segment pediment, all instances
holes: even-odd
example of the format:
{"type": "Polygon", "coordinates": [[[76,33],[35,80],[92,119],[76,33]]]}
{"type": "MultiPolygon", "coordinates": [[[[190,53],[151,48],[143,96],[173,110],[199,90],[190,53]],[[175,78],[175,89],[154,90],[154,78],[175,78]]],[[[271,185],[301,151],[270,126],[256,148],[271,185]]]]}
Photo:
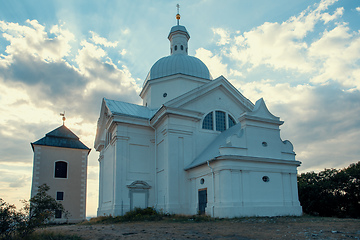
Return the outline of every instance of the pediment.
{"type": "MultiPolygon", "coordinates": [[[[244,111],[247,112],[251,111],[254,107],[253,103],[242,95],[225,77],[221,76],[216,79],[210,82],[188,92],[163,104],[167,107],[178,108],[189,108],[190,105],[195,105],[194,103],[205,100],[206,96],[213,96],[216,91],[220,91],[225,94],[228,99],[229,99],[238,106],[244,111]]],[[[190,109],[193,110],[200,110],[198,109],[190,109]]]]}

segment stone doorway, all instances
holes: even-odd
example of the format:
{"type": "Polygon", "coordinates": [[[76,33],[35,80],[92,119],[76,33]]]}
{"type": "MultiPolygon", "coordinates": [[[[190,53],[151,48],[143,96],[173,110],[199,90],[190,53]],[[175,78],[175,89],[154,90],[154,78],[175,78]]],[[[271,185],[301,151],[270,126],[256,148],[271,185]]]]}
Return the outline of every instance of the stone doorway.
{"type": "Polygon", "coordinates": [[[129,189],[130,206],[130,210],[132,210],[135,208],[147,208],[148,206],[149,193],[149,189],[152,187],[144,181],[136,181],[126,187],[130,188],[129,189]]]}

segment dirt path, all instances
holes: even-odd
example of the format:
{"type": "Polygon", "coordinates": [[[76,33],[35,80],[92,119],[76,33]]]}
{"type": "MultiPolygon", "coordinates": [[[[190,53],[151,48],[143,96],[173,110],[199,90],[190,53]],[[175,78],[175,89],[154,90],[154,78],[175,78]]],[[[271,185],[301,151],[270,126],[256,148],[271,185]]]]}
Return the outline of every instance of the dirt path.
{"type": "Polygon", "coordinates": [[[171,222],[171,219],[157,222],[140,222],[109,224],[79,225],[64,225],[47,228],[40,231],[58,231],[69,234],[75,234],[86,239],[106,240],[115,239],[236,239],[240,240],[255,239],[360,239],[360,219],[313,218],[309,217],[293,218],[288,217],[284,218],[250,218],[227,220],[223,220],[211,222],[171,222]]]}

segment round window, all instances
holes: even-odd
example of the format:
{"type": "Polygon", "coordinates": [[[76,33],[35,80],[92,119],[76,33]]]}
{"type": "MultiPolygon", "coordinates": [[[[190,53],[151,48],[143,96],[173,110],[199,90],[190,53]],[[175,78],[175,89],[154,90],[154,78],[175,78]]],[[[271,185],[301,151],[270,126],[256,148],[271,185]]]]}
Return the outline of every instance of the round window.
{"type": "Polygon", "coordinates": [[[262,146],[265,147],[269,146],[268,145],[267,142],[262,142],[262,146]]]}
{"type": "Polygon", "coordinates": [[[163,96],[164,98],[167,97],[167,93],[163,93],[163,96]]]}
{"type": "Polygon", "coordinates": [[[200,184],[204,184],[205,181],[204,178],[201,178],[200,180],[200,184]]]}
{"type": "Polygon", "coordinates": [[[264,182],[269,182],[270,180],[271,179],[267,176],[263,176],[262,179],[264,182]]]}

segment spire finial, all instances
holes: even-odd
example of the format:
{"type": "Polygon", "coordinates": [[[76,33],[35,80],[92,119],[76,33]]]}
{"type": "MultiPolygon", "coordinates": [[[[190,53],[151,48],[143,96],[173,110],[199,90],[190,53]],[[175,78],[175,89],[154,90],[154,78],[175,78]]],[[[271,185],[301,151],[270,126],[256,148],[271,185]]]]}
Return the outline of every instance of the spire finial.
{"type": "Polygon", "coordinates": [[[176,5],[177,9],[177,13],[176,17],[177,21],[177,25],[179,25],[180,16],[179,12],[180,6],[179,4],[176,5]]]}
{"type": "Polygon", "coordinates": [[[63,125],[65,125],[65,121],[66,119],[65,115],[65,111],[62,113],[60,113],[60,116],[62,116],[63,125]]]}

